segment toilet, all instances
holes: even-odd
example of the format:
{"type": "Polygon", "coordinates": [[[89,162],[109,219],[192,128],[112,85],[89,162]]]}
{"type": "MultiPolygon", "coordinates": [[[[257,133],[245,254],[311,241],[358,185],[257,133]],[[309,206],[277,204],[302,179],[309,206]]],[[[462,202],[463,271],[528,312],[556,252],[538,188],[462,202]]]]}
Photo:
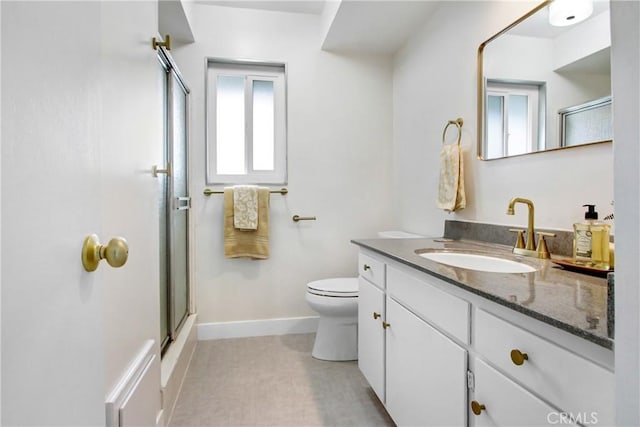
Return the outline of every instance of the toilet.
{"type": "Polygon", "coordinates": [[[357,360],[357,338],[358,278],[331,278],[322,280],[313,281],[307,284],[306,299],[311,308],[319,314],[319,322],[314,345],[312,352],[312,356],[317,359],[331,361],[344,361],[357,360]]]}
{"type": "MultiPolygon", "coordinates": [[[[319,314],[319,323],[312,352],[312,356],[317,359],[329,361],[352,361],[358,359],[357,336],[358,301],[358,277],[349,277],[347,278],[331,278],[314,281],[307,283],[306,300],[310,307],[319,314]]],[[[400,231],[385,231],[377,233],[380,238],[420,238],[421,236],[400,231]]]]}

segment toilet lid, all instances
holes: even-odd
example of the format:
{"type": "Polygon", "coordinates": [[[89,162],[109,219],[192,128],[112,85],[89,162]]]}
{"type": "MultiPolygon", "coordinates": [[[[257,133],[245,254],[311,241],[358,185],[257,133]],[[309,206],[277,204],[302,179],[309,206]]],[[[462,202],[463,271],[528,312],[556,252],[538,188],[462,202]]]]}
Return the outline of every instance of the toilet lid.
{"type": "Polygon", "coordinates": [[[318,295],[340,297],[358,297],[358,278],[333,278],[331,279],[325,279],[311,282],[307,284],[308,292],[318,295]]]}

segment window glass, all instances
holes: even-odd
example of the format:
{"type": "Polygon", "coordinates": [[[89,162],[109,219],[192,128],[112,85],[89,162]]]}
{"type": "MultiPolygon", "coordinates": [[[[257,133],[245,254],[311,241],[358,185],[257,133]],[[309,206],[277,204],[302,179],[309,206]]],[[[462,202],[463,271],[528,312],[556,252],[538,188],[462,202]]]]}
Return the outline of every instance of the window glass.
{"type": "Polygon", "coordinates": [[[232,175],[245,173],[245,125],[244,78],[240,76],[228,76],[218,75],[216,84],[216,169],[219,174],[227,174],[232,175]]]}
{"type": "Polygon", "coordinates": [[[488,157],[490,158],[502,156],[504,155],[503,151],[504,143],[503,139],[504,135],[504,97],[496,95],[488,95],[487,118],[487,128],[488,140],[493,141],[494,142],[487,147],[488,157]]]}
{"type": "Polygon", "coordinates": [[[509,95],[508,121],[509,125],[508,130],[508,148],[506,154],[511,155],[523,154],[529,152],[528,148],[530,139],[529,124],[528,99],[528,95],[509,95]]]}
{"type": "Polygon", "coordinates": [[[274,171],[274,142],[275,138],[274,127],[275,120],[274,99],[274,86],[273,81],[269,81],[253,80],[253,87],[253,169],[257,171],[274,171]]]}

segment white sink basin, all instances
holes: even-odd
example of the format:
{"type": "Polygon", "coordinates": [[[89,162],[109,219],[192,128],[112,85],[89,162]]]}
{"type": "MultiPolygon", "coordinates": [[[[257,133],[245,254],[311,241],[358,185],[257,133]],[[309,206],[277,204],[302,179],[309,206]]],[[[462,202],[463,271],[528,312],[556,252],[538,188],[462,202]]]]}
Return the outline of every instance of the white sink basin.
{"type": "Polygon", "coordinates": [[[506,259],[483,255],[455,252],[425,252],[418,254],[422,257],[440,263],[456,267],[487,272],[508,273],[526,273],[536,271],[535,267],[522,263],[506,259]]]}

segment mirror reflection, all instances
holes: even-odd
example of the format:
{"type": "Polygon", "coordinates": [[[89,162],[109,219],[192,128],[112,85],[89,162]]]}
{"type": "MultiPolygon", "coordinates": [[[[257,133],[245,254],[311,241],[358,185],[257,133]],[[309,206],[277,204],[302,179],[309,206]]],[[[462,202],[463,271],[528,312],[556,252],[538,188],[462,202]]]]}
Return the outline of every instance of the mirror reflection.
{"type": "Polygon", "coordinates": [[[612,141],[611,103],[609,1],[555,0],[554,2],[546,1],[521,18],[480,45],[478,53],[478,154],[481,159],[487,160],[594,143],[612,141]],[[575,10],[575,4],[588,5],[591,11],[575,10]]]}

